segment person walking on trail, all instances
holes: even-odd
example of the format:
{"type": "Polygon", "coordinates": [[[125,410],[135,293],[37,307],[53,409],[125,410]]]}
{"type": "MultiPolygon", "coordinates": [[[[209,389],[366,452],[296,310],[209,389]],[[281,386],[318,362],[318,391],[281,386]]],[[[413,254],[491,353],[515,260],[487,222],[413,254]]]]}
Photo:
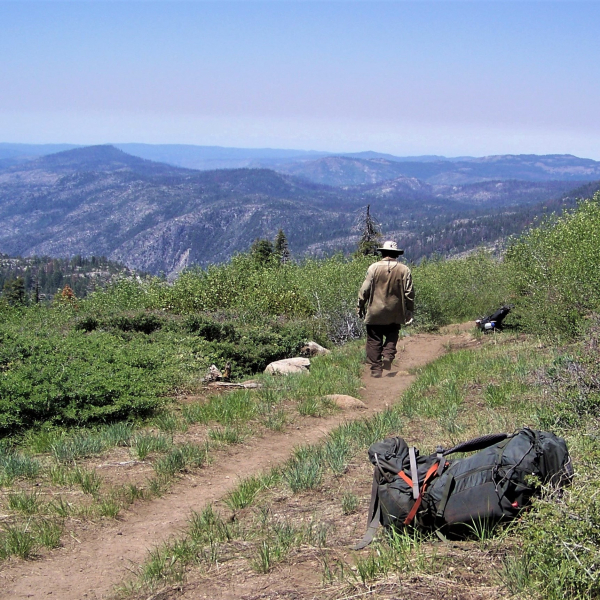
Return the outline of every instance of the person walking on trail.
{"type": "Polygon", "coordinates": [[[414,309],[414,293],[410,269],[396,259],[405,251],[399,250],[395,241],[386,241],[381,248],[377,248],[383,258],[369,267],[365,280],[359,291],[357,309],[359,317],[364,318],[367,335],[366,348],[367,360],[370,365],[372,377],[381,377],[383,369],[390,370],[397,351],[396,347],[401,325],[411,323],[414,309]]]}

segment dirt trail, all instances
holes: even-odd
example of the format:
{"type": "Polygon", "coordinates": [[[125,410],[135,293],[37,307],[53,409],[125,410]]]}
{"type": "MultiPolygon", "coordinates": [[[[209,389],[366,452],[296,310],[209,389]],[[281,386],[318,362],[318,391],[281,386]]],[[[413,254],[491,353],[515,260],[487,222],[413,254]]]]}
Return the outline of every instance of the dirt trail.
{"type": "Polygon", "coordinates": [[[169,537],[182,531],[192,510],[199,511],[208,504],[219,499],[236,486],[240,478],[258,473],[286,460],[295,446],[316,442],[345,420],[368,416],[392,404],[414,379],[407,371],[424,365],[439,357],[450,347],[465,347],[474,341],[465,332],[469,325],[451,327],[439,334],[418,334],[399,341],[399,353],[392,370],[380,379],[371,379],[365,369],[363,397],[368,410],[347,411],[328,418],[304,420],[301,426],[281,433],[271,433],[246,444],[228,449],[228,461],[217,460],[210,466],[182,479],[163,497],[150,502],[136,504],[119,521],[103,526],[91,524],[75,539],[65,540],[64,546],[39,561],[16,561],[6,564],[0,574],[0,598],[12,599],[53,597],[59,600],[100,600],[108,597],[113,587],[127,577],[129,571],[144,560],[147,550],[169,537]]]}

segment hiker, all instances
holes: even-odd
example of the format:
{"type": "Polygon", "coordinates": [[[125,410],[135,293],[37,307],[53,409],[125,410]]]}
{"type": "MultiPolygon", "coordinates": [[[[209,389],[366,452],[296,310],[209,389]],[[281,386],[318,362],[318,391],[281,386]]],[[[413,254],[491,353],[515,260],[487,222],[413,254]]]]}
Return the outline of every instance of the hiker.
{"type": "Polygon", "coordinates": [[[395,241],[386,241],[381,248],[377,248],[383,258],[369,267],[365,280],[359,291],[357,309],[359,317],[364,318],[367,334],[366,348],[367,360],[370,365],[372,377],[381,377],[383,369],[390,370],[396,353],[396,346],[401,325],[411,323],[414,306],[414,294],[410,269],[396,259],[405,251],[399,250],[395,241]]]}

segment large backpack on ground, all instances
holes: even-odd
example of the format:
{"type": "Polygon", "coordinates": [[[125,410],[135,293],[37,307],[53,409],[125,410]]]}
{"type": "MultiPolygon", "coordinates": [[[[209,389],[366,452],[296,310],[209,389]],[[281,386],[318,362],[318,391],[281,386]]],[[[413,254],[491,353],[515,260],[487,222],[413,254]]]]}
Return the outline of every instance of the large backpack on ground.
{"type": "Polygon", "coordinates": [[[475,321],[478,328],[485,332],[490,332],[497,329],[502,331],[503,325],[503,321],[510,312],[513,307],[512,305],[504,305],[492,314],[481,318],[475,321]]]}
{"type": "Polygon", "coordinates": [[[565,441],[551,433],[525,428],[511,435],[503,433],[480,437],[447,450],[439,448],[435,454],[420,456],[418,450],[408,446],[402,438],[390,438],[374,444],[369,448],[369,457],[374,466],[373,487],[366,535],[354,548],[362,549],[371,542],[379,526],[390,527],[412,526],[427,531],[437,531],[442,534],[463,535],[475,526],[491,526],[500,521],[514,518],[528,503],[538,488],[537,482],[560,487],[569,483],[573,475],[572,465],[565,441]],[[451,460],[446,458],[453,453],[479,451],[466,458],[451,460]]]}

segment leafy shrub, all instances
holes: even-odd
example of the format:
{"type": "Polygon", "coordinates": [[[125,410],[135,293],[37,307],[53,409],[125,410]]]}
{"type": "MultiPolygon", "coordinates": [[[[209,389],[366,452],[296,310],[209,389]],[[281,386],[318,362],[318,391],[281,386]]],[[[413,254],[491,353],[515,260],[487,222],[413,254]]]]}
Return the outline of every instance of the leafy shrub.
{"type": "Polygon", "coordinates": [[[191,333],[195,334],[209,341],[226,341],[235,342],[238,337],[235,327],[229,323],[219,323],[202,315],[191,315],[184,321],[184,328],[191,333]]]}
{"type": "Polygon", "coordinates": [[[155,315],[147,313],[140,313],[134,316],[124,315],[119,315],[110,319],[110,325],[124,332],[132,331],[144,333],[148,335],[159,329],[163,326],[164,321],[155,315]]]}
{"type": "Polygon", "coordinates": [[[439,326],[467,319],[473,319],[492,312],[509,299],[511,293],[510,286],[510,279],[504,264],[495,259],[487,252],[481,251],[457,260],[444,260],[440,259],[425,261],[413,269],[413,278],[415,290],[415,322],[425,329],[433,329],[439,326]]]}
{"type": "Polygon", "coordinates": [[[161,404],[161,399],[178,380],[176,360],[146,339],[136,338],[125,344],[107,332],[86,333],[75,331],[64,334],[46,329],[42,338],[39,331],[20,332],[13,347],[20,356],[6,368],[0,381],[0,432],[7,433],[42,422],[79,425],[111,421],[149,414],[161,404]]]}
{"type": "Polygon", "coordinates": [[[600,268],[600,193],[596,193],[594,199],[581,202],[578,209],[553,218],[532,229],[514,242],[507,252],[506,261],[511,274],[515,291],[519,299],[515,311],[525,329],[536,332],[571,337],[577,334],[580,322],[587,313],[600,310],[600,268]]]}
{"type": "Polygon", "coordinates": [[[569,491],[563,500],[559,500],[550,492],[545,498],[535,501],[533,510],[527,513],[522,520],[520,531],[523,537],[522,546],[518,551],[519,557],[510,557],[505,563],[504,579],[511,593],[526,593],[533,589],[541,597],[551,600],[561,600],[565,598],[596,598],[600,593],[600,579],[597,574],[600,561],[600,502],[597,491],[600,486],[600,481],[595,477],[569,491]]]}
{"type": "Polygon", "coordinates": [[[90,332],[95,330],[99,327],[100,323],[98,319],[94,316],[90,315],[86,315],[86,316],[82,318],[75,323],[75,329],[87,332],[90,332]]]}

